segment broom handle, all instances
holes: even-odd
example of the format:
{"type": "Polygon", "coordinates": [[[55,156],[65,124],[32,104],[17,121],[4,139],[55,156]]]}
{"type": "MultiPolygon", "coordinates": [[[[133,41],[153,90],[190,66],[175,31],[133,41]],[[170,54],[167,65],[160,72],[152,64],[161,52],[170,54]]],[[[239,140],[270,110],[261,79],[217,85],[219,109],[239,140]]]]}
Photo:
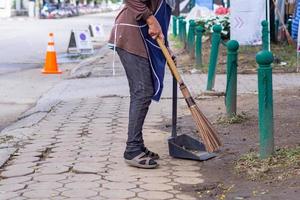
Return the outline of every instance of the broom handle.
{"type": "Polygon", "coordinates": [[[171,56],[167,48],[164,44],[162,40],[159,38],[156,39],[156,40],[162,51],[166,59],[170,70],[177,81],[179,83],[183,82],[182,81],[181,75],[179,73],[176,66],[174,61],[171,56]]]}

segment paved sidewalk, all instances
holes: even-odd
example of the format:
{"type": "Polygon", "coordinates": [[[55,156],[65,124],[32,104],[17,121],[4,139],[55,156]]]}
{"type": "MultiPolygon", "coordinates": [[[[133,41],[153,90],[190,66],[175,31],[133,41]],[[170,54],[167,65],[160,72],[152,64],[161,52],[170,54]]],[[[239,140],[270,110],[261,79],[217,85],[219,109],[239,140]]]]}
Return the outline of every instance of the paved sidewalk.
{"type": "Polygon", "coordinates": [[[122,159],[126,135],[128,102],[129,98],[99,98],[83,99],[74,101],[62,102],[36,126],[15,130],[24,133],[29,132],[33,136],[23,144],[6,165],[1,173],[0,188],[0,200],[11,199],[82,199],[111,199],[115,200],[122,199],[197,199],[180,193],[180,184],[198,184],[204,181],[201,177],[199,162],[177,160],[169,158],[166,140],[169,136],[169,132],[162,131],[159,127],[170,117],[170,100],[164,100],[152,107],[146,122],[144,132],[147,146],[161,154],[160,168],[155,170],[145,170],[128,167],[122,159]]]}

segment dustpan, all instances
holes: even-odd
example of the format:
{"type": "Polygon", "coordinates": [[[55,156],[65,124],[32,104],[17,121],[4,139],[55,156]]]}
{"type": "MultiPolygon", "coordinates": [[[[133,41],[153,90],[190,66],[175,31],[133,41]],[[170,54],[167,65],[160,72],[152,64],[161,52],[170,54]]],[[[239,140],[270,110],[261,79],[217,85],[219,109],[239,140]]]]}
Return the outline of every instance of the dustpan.
{"type": "Polygon", "coordinates": [[[190,136],[185,134],[179,135],[177,135],[177,82],[175,78],[173,78],[173,82],[172,113],[172,134],[170,138],[168,140],[169,151],[169,155],[175,158],[186,159],[201,161],[204,161],[212,158],[216,156],[216,154],[214,153],[208,153],[205,148],[204,144],[196,139],[190,136]]]}

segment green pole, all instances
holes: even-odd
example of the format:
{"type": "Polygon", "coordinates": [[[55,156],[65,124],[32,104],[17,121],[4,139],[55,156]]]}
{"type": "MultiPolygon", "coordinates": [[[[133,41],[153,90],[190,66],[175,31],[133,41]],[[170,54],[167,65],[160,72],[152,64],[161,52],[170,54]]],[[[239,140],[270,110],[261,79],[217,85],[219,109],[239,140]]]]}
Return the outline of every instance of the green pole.
{"type": "Polygon", "coordinates": [[[263,159],[268,157],[272,155],[274,151],[274,139],[273,132],[274,128],[273,121],[273,100],[272,77],[272,69],[271,65],[274,59],[272,53],[268,51],[264,50],[259,52],[256,56],[256,60],[259,66],[258,69],[258,91],[259,113],[259,123],[260,145],[260,157],[263,159]]]}
{"type": "Polygon", "coordinates": [[[237,105],[237,73],[238,59],[238,55],[239,43],[235,40],[230,40],[227,44],[227,78],[226,93],[225,100],[227,116],[232,117],[236,115],[237,105]]]}
{"type": "Polygon", "coordinates": [[[173,18],[173,36],[176,37],[177,37],[177,17],[175,16],[173,16],[172,20],[173,18]]]}
{"type": "Polygon", "coordinates": [[[202,66],[202,40],[203,32],[204,30],[202,26],[197,26],[196,29],[196,48],[195,52],[196,62],[196,66],[197,68],[201,68],[202,66]]]}
{"type": "Polygon", "coordinates": [[[179,31],[179,38],[181,42],[183,37],[182,36],[183,31],[182,30],[183,26],[182,25],[183,19],[180,17],[178,21],[179,31]]]}
{"type": "Polygon", "coordinates": [[[180,34],[180,39],[183,43],[183,25],[184,17],[182,16],[181,15],[179,19],[180,31],[181,31],[180,34]]]}
{"type": "Polygon", "coordinates": [[[262,26],[262,49],[265,50],[269,50],[269,28],[268,21],[264,20],[264,22],[263,20],[261,24],[262,26]]]}
{"type": "Polygon", "coordinates": [[[196,24],[194,20],[190,20],[189,23],[189,28],[187,42],[187,49],[191,57],[194,58],[195,50],[195,32],[196,24]]]}
{"type": "Polygon", "coordinates": [[[208,77],[207,84],[207,90],[210,91],[213,89],[215,80],[216,69],[218,57],[220,41],[221,39],[221,35],[222,27],[219,25],[215,25],[213,28],[212,41],[210,58],[209,65],[208,77]]]}
{"type": "Polygon", "coordinates": [[[184,19],[182,22],[182,42],[184,43],[184,47],[186,50],[187,45],[186,40],[187,36],[186,33],[187,35],[186,28],[186,22],[184,19]]]}

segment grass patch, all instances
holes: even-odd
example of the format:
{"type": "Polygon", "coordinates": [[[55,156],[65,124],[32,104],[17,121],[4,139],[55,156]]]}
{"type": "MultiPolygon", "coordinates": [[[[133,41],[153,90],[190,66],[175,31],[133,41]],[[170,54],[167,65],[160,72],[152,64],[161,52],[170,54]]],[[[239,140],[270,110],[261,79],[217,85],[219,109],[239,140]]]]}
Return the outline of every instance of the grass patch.
{"type": "Polygon", "coordinates": [[[296,67],[297,60],[297,56],[296,49],[293,47],[289,45],[285,44],[278,44],[276,45],[272,45],[272,51],[275,57],[274,67],[282,67],[280,64],[281,62],[285,62],[287,63],[284,67],[291,68],[296,67]]]}
{"type": "Polygon", "coordinates": [[[300,172],[300,146],[292,148],[281,148],[276,150],[273,156],[266,159],[260,159],[258,154],[253,152],[243,155],[235,164],[235,171],[236,173],[244,176],[248,179],[253,180],[270,180],[268,179],[279,181],[284,180],[290,177],[299,176],[300,172]]]}
{"type": "Polygon", "coordinates": [[[250,119],[250,117],[244,112],[240,113],[242,114],[238,114],[232,117],[226,117],[228,116],[224,117],[222,116],[218,118],[217,123],[220,124],[240,124],[250,119]]]}

